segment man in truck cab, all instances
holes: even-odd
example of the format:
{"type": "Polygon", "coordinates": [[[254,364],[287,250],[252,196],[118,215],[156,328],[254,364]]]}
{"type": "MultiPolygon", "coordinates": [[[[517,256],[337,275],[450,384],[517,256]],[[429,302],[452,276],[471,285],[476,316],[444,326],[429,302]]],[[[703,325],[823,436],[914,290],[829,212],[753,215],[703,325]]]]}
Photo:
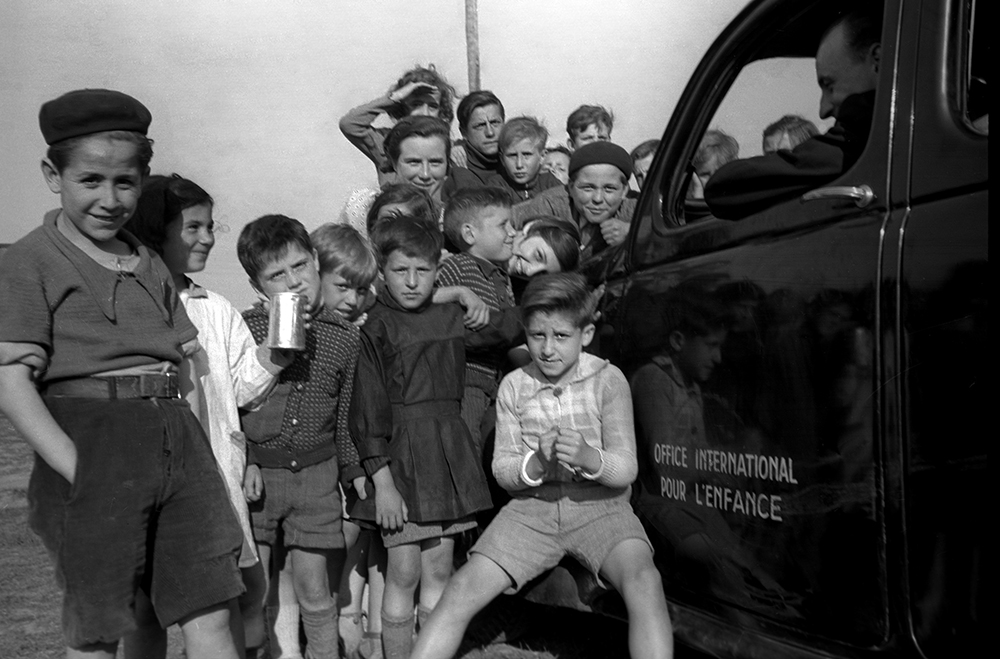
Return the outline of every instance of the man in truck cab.
{"type": "Polygon", "coordinates": [[[881,7],[877,9],[851,12],[838,19],[823,33],[816,55],[817,80],[821,90],[820,117],[835,117],[836,123],[827,133],[810,138],[793,149],[732,162],[718,170],[705,187],[705,198],[714,216],[725,219],[738,219],[800,195],[837,178],[857,161],[867,141],[872,119],[881,52],[881,7]]]}

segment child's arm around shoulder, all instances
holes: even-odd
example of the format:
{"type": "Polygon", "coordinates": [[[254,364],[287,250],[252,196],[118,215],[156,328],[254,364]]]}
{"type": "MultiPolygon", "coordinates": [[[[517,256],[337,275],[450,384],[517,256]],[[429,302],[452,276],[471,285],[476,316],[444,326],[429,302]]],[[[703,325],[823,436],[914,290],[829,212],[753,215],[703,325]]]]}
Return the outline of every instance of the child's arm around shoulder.
{"type": "Polygon", "coordinates": [[[520,309],[516,307],[509,307],[497,312],[491,312],[488,323],[484,328],[477,330],[467,330],[465,334],[465,347],[473,352],[480,350],[492,352],[498,348],[508,349],[522,342],[524,334],[520,309]]]}

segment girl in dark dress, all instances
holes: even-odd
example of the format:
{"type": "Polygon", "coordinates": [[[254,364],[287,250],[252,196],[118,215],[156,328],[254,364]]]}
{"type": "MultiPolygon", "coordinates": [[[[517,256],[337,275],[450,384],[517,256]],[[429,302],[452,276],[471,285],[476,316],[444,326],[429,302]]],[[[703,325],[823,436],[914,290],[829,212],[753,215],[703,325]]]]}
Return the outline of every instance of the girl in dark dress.
{"type": "Polygon", "coordinates": [[[358,502],[350,512],[352,517],[377,522],[389,555],[382,611],[382,639],[385,658],[409,657],[414,627],[413,605],[416,588],[420,585],[419,615],[424,618],[436,604],[451,573],[455,535],[476,526],[475,513],[492,507],[489,492],[476,447],[460,415],[466,351],[514,341],[522,331],[516,309],[493,315],[488,326],[476,332],[465,329],[463,308],[456,304],[434,304],[431,300],[443,236],[428,219],[390,218],[378,223],[372,237],[386,283],[362,330],[362,344],[351,411],[351,431],[364,467],[374,486],[374,496],[358,502]]]}

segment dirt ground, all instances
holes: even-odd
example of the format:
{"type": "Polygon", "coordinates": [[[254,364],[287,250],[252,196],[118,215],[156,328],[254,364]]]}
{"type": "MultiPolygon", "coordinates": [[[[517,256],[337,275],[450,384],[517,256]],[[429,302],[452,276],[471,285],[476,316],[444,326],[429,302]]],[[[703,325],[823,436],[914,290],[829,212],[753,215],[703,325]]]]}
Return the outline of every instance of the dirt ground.
{"type": "MultiPolygon", "coordinates": [[[[27,526],[26,490],[34,454],[0,415],[0,659],[44,659],[64,656],[60,628],[61,594],[56,585],[50,561],[44,547],[27,526]]],[[[616,620],[565,610],[526,604],[527,632],[514,644],[500,644],[468,650],[461,656],[467,659],[610,659],[628,656],[625,624],[616,620]]],[[[180,659],[183,655],[179,631],[175,628],[170,631],[169,659],[180,659]]]]}

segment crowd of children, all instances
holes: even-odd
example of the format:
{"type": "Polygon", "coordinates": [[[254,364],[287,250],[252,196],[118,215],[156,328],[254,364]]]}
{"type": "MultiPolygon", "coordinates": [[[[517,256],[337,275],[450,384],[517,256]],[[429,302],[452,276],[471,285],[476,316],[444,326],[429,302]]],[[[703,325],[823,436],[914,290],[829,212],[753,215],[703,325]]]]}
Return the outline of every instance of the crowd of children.
{"type": "Polygon", "coordinates": [[[454,91],[431,67],[406,73],[387,95],[352,111],[340,121],[343,132],[376,166],[381,189],[358,195],[341,222],[309,231],[296,219],[269,213],[243,226],[236,251],[259,302],[242,313],[188,277],[203,270],[214,244],[213,197],[196,183],[179,176],[150,176],[149,112],[137,99],[109,90],[73,91],[43,105],[39,122],[49,149],[41,169],[62,204],[34,231],[8,249],[0,264],[0,409],[37,453],[29,491],[31,524],[52,555],[63,598],[64,634],[68,657],[114,657],[123,638],[126,658],[165,657],[167,626],[180,624],[188,657],[301,657],[300,628],[309,657],[452,657],[472,616],[502,592],[513,592],[567,554],[623,595],[630,618],[629,649],[634,657],[671,657],[671,626],[651,546],[628,501],[637,465],[629,385],[615,365],[583,351],[594,335],[595,294],[576,269],[586,217],[533,216],[514,229],[514,207],[548,190],[565,189],[587,167],[612,167],[615,180],[632,172],[628,153],[584,146],[609,140],[614,117],[600,106],[583,106],[569,117],[569,149],[547,149],[548,132],[531,116],[505,120],[503,105],[491,92],[472,92],[456,108],[462,142],[454,146],[448,129],[454,91]],[[306,343],[303,350],[268,348],[269,312],[273,296],[289,291],[305,298],[306,343]],[[467,557],[456,555],[457,537],[483,532],[467,557]],[[372,120],[384,111],[397,121],[390,129],[373,128],[372,120]],[[509,498],[494,520],[481,516],[509,498]]]}

